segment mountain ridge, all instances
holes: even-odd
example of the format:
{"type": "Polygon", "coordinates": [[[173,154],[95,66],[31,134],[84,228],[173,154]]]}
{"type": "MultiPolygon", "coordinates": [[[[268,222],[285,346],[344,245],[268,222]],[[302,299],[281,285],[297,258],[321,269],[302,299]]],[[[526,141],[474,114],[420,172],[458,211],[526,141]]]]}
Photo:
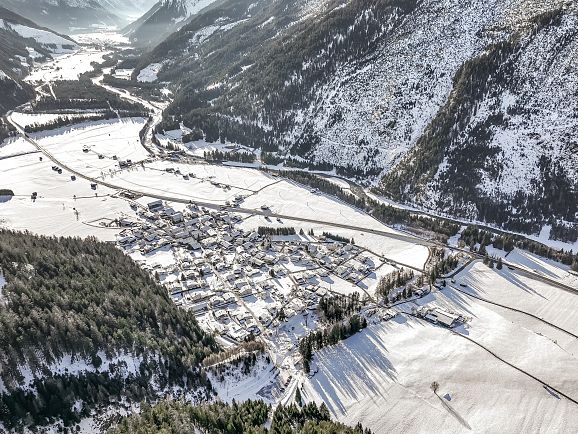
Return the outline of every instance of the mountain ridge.
{"type": "MultiPolygon", "coordinates": [[[[539,156],[539,147],[533,146],[535,157],[518,169],[528,177],[516,175],[516,164],[523,159],[522,136],[515,147],[503,138],[513,126],[495,102],[485,122],[495,123],[486,127],[484,135],[493,137],[489,152],[473,124],[460,133],[474,145],[467,151],[463,145],[447,148],[443,135],[437,139],[441,157],[418,167],[407,160],[423,146],[451,100],[465,97],[466,88],[458,86],[469,65],[481,67],[486,52],[494,50],[497,62],[483,67],[518,75],[512,86],[526,86],[524,97],[530,100],[531,92],[539,93],[539,83],[528,78],[539,65],[531,58],[556,58],[558,45],[538,41],[556,37],[575,45],[576,33],[571,31],[577,6],[563,0],[473,1],[469,2],[429,0],[424,2],[366,1],[351,3],[337,0],[292,2],[278,1],[243,3],[224,2],[195,17],[146,56],[140,67],[153,63],[164,64],[158,79],[172,83],[177,90],[175,100],[166,112],[163,128],[170,129],[172,116],[183,121],[187,127],[201,130],[209,141],[228,140],[272,152],[275,161],[300,157],[318,167],[325,167],[379,187],[387,196],[431,210],[450,209],[455,216],[496,222],[512,229],[535,231],[539,223],[575,224],[575,209],[556,205],[547,210],[541,203],[554,200],[547,190],[536,188],[550,178],[562,179],[567,197],[576,197],[572,156],[562,149],[569,146],[550,139],[549,147],[557,162],[539,156]],[[450,174],[459,169],[469,190],[451,191],[450,174]],[[518,63],[512,55],[499,55],[500,48],[524,40],[512,49],[528,52],[518,63]],[[468,166],[463,153],[485,151],[468,166]],[[442,165],[449,152],[453,153],[451,173],[442,165]],[[438,171],[447,178],[443,185],[433,178],[438,171]],[[490,170],[491,164],[498,164],[499,176],[490,170]],[[428,187],[417,187],[427,179],[428,187]],[[438,200],[449,195],[453,200],[438,200]],[[399,183],[392,179],[397,172],[399,183]]],[[[553,88],[570,89],[577,79],[570,73],[558,76],[549,93],[565,101],[567,125],[559,125],[566,142],[571,142],[571,132],[578,128],[572,117],[576,109],[571,91],[557,92],[553,88]]],[[[545,92],[531,103],[539,110],[556,112],[559,104],[545,92]]],[[[518,116],[518,132],[530,124],[544,130],[530,110],[518,116]],[[534,116],[533,124],[523,116],[534,116]]],[[[501,80],[489,81],[485,93],[502,92],[506,106],[510,100],[501,80]]],[[[558,65],[574,64],[570,49],[559,52],[558,65]]],[[[473,95],[481,100],[476,104],[487,104],[483,91],[473,95]]],[[[481,69],[479,82],[493,75],[481,69]]],[[[460,113],[469,110],[463,105],[454,107],[460,113]]]]}

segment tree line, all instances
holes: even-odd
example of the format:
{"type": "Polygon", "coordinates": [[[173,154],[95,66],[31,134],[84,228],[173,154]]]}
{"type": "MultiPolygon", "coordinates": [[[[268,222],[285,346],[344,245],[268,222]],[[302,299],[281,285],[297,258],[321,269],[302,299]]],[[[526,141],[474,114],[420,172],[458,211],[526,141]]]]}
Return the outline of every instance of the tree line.
{"type": "Polygon", "coordinates": [[[251,153],[245,152],[222,152],[218,150],[213,150],[211,151],[205,151],[204,156],[205,160],[210,161],[219,161],[217,162],[225,161],[229,161],[247,163],[253,163],[255,160],[255,155],[251,153]]]}
{"type": "Polygon", "coordinates": [[[367,326],[367,322],[365,318],[359,315],[355,314],[346,319],[323,329],[311,332],[306,336],[300,339],[298,346],[299,352],[302,357],[303,369],[305,373],[310,373],[310,365],[314,350],[318,350],[326,346],[334,345],[343,340],[353,335],[367,326]]]}
{"type": "Polygon", "coordinates": [[[362,303],[361,302],[359,292],[354,292],[353,294],[347,295],[339,295],[327,297],[325,296],[321,297],[318,304],[318,311],[320,314],[321,318],[331,323],[342,320],[360,311],[362,303]]]}
{"type": "Polygon", "coordinates": [[[257,231],[259,235],[283,236],[296,235],[296,231],[294,227],[269,227],[259,226],[257,231]]]}
{"type": "Polygon", "coordinates": [[[113,245],[93,239],[57,238],[0,230],[0,268],[6,281],[0,307],[0,377],[6,389],[0,395],[0,420],[8,429],[29,424],[40,425],[60,416],[68,423],[74,423],[72,404],[79,399],[86,410],[110,404],[109,397],[118,396],[139,401],[145,396],[152,397],[173,387],[196,389],[208,396],[211,392],[211,386],[200,369],[203,358],[220,350],[214,339],[200,328],[192,314],[176,307],[164,289],[136,264],[113,245]],[[141,361],[136,375],[126,377],[120,372],[99,372],[104,358],[127,355],[141,361]],[[93,373],[79,376],[55,375],[45,369],[51,365],[58,365],[64,356],[87,361],[93,373]],[[30,390],[23,390],[24,378],[20,369],[25,367],[38,375],[30,390]],[[95,389],[102,400],[93,400],[95,389]],[[152,387],[153,379],[159,388],[155,391],[152,387]]]}
{"type": "Polygon", "coordinates": [[[411,297],[412,295],[411,289],[404,288],[401,294],[392,294],[392,289],[400,288],[404,286],[416,276],[413,270],[406,270],[402,268],[384,276],[382,276],[378,282],[376,289],[376,294],[385,299],[388,303],[390,300],[397,301],[400,299],[398,295],[406,299],[411,297]]]}
{"type": "Polygon", "coordinates": [[[440,248],[433,248],[432,251],[430,261],[431,263],[429,280],[431,284],[432,284],[439,278],[447,274],[451,271],[457,268],[459,261],[456,255],[449,254],[446,258],[445,254],[445,250],[440,248]]]}
{"type": "Polygon", "coordinates": [[[79,80],[63,80],[55,82],[52,86],[54,96],[41,96],[38,100],[31,102],[32,109],[36,112],[62,110],[62,109],[79,110],[118,110],[135,111],[145,113],[150,112],[142,104],[124,99],[115,93],[110,92],[102,87],[95,84],[87,77],[82,76],[79,80]]]}
{"type": "Polygon", "coordinates": [[[149,113],[138,111],[129,111],[115,112],[110,110],[106,110],[101,113],[81,117],[59,116],[58,118],[42,123],[29,124],[24,128],[27,133],[32,133],[49,130],[52,130],[68,126],[71,126],[86,122],[91,122],[103,120],[117,119],[121,115],[124,117],[147,117],[149,113]]]}
{"type": "Polygon", "coordinates": [[[488,246],[492,244],[494,248],[510,252],[516,247],[545,258],[551,259],[571,266],[578,261],[578,254],[574,254],[572,250],[568,251],[561,249],[554,249],[539,242],[514,234],[499,234],[485,230],[475,225],[469,225],[462,231],[459,242],[462,246],[468,246],[471,251],[476,251],[481,254],[484,255],[488,246]],[[478,248],[475,247],[479,244],[478,248]]]}
{"type": "Polygon", "coordinates": [[[369,434],[372,432],[358,424],[353,428],[331,420],[331,416],[325,404],[318,405],[313,402],[300,406],[293,404],[288,406],[280,405],[273,409],[262,401],[248,400],[238,404],[234,399],[231,403],[218,402],[196,406],[179,400],[165,400],[153,406],[144,404],[140,413],[123,418],[116,426],[109,430],[107,434],[160,433],[185,434],[195,433],[228,434],[369,434]]]}
{"type": "Polygon", "coordinates": [[[346,237],[335,234],[328,232],[323,232],[323,237],[339,242],[349,244],[355,244],[354,239],[352,238],[350,239],[346,237]]]}

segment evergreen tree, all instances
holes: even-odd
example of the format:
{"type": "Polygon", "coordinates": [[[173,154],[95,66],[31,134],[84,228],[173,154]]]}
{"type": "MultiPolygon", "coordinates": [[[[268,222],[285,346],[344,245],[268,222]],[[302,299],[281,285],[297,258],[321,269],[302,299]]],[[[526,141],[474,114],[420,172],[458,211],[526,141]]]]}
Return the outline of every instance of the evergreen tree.
{"type": "Polygon", "coordinates": [[[503,268],[503,264],[502,259],[500,256],[497,261],[496,267],[499,271],[500,270],[503,268]]]}
{"type": "Polygon", "coordinates": [[[295,402],[301,407],[303,403],[302,402],[302,398],[300,389],[299,385],[297,385],[295,393],[295,402]]]}

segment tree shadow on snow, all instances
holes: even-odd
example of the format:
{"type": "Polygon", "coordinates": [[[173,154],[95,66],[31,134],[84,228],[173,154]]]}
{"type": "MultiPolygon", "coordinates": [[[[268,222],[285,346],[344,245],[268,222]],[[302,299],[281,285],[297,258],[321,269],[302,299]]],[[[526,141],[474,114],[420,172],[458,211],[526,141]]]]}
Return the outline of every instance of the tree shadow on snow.
{"type": "Polygon", "coordinates": [[[388,351],[380,338],[370,327],[334,347],[324,349],[315,354],[319,372],[310,381],[312,386],[334,414],[344,414],[346,409],[342,402],[340,395],[354,401],[366,397],[370,394],[383,396],[383,384],[388,382],[383,379],[395,380],[397,376],[395,368],[385,355],[388,351]]]}

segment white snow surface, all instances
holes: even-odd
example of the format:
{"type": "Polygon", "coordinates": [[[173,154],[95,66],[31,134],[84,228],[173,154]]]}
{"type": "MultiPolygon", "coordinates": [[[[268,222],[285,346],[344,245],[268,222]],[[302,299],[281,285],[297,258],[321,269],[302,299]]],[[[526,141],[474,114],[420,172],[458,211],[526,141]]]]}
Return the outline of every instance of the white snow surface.
{"type": "Polygon", "coordinates": [[[71,53],[60,55],[55,55],[53,60],[46,63],[32,71],[30,75],[26,78],[27,81],[38,82],[47,82],[61,80],[77,80],[81,74],[93,70],[92,62],[101,63],[105,55],[110,52],[91,48],[82,48],[71,53]]]}
{"type": "Polygon", "coordinates": [[[162,63],[153,63],[142,69],[136,79],[140,82],[153,82],[157,80],[158,74],[163,66],[162,63]]]}
{"type": "Polygon", "coordinates": [[[20,35],[25,38],[31,38],[42,45],[46,45],[53,44],[58,46],[62,49],[63,45],[73,46],[74,48],[75,43],[58,35],[54,33],[49,31],[26,26],[12,23],[7,23],[5,22],[4,26],[8,25],[11,29],[20,35]]]}
{"type": "Polygon", "coordinates": [[[125,160],[130,159],[134,162],[142,161],[149,156],[141,144],[139,138],[139,132],[145,124],[145,118],[123,118],[121,119],[83,122],[69,127],[65,127],[33,134],[38,143],[53,154],[56,158],[67,162],[68,166],[86,175],[98,177],[106,176],[112,171],[118,170],[118,160],[125,160]],[[89,152],[83,152],[83,149],[89,149],[89,152]],[[98,158],[101,154],[105,158],[98,158]],[[117,160],[112,158],[117,155],[117,160]]]}
{"type": "MultiPolygon", "coordinates": [[[[529,377],[507,365],[473,343],[457,335],[461,334],[480,343],[507,361],[537,377],[574,398],[578,397],[578,383],[573,372],[578,368],[576,340],[555,329],[528,317],[473,299],[447,288],[421,300],[417,304],[435,305],[468,316],[470,320],[467,326],[456,329],[457,334],[409,316],[399,316],[388,322],[374,325],[337,345],[314,353],[314,363],[319,371],[311,378],[304,378],[304,400],[324,401],[337,420],[353,425],[360,421],[375,432],[482,432],[491,433],[533,431],[572,432],[578,421],[575,405],[529,377]],[[429,387],[434,380],[441,386],[436,396],[429,387]]],[[[535,306],[542,306],[538,311],[549,315],[549,319],[559,325],[576,330],[576,320],[566,312],[572,308],[566,304],[572,295],[549,299],[535,296],[535,306]]],[[[518,301],[515,307],[530,308],[519,303],[525,296],[523,288],[512,282],[506,294],[512,297],[501,301],[518,301]]],[[[501,277],[488,267],[488,285],[496,295],[501,294],[501,277]]],[[[561,292],[556,289],[543,287],[543,291],[561,292]]]]}
{"type": "Polygon", "coordinates": [[[28,39],[32,39],[53,53],[65,53],[78,48],[76,43],[48,30],[27,26],[5,21],[7,20],[0,20],[0,28],[13,31],[22,37],[28,39]]]}
{"type": "Polygon", "coordinates": [[[6,284],[6,280],[4,276],[0,272],[0,299],[2,296],[2,292],[6,284]]]}
{"type": "MultiPolygon", "coordinates": [[[[98,224],[101,220],[106,221],[133,213],[126,201],[112,196],[116,191],[99,186],[97,198],[88,181],[78,179],[72,182],[71,174],[64,170],[61,176],[51,169],[52,163],[45,158],[41,163],[38,152],[0,160],[0,183],[5,188],[10,188],[15,192],[15,196],[7,202],[0,202],[0,226],[18,230],[28,230],[34,233],[45,235],[88,237],[93,235],[104,241],[114,241],[119,230],[103,227],[98,224]],[[29,198],[33,192],[38,192],[38,198],[35,202],[29,198]]],[[[32,146],[20,138],[0,148],[1,155],[11,155],[37,150],[32,146]]]]}

